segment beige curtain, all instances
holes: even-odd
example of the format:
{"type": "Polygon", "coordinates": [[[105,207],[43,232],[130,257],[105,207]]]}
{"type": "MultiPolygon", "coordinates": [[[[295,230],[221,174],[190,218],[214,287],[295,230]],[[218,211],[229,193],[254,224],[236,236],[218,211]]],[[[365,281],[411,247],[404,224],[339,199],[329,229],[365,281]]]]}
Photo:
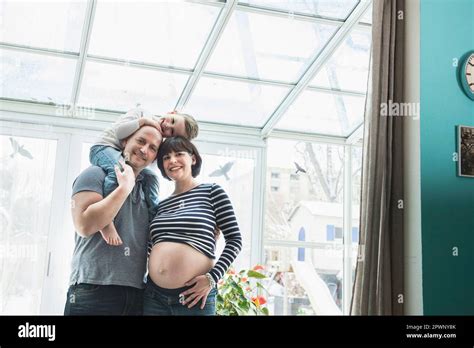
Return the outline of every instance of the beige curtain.
{"type": "Polygon", "coordinates": [[[373,0],[373,15],[371,68],[365,117],[363,159],[359,256],[356,269],[351,308],[351,315],[403,315],[403,304],[405,300],[403,278],[404,259],[403,254],[403,166],[402,117],[390,116],[383,116],[384,111],[390,110],[391,105],[402,102],[403,94],[403,61],[404,39],[404,0],[373,0]]]}

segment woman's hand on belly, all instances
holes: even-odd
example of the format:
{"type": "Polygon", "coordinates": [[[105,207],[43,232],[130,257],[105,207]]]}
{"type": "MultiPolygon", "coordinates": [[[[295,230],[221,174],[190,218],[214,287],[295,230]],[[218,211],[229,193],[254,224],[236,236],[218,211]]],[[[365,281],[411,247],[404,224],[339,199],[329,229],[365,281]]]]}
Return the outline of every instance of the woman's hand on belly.
{"type": "Polygon", "coordinates": [[[186,283],[185,282],[185,286],[190,286],[195,285],[193,287],[183,292],[181,295],[185,297],[184,305],[188,305],[188,308],[190,308],[197,304],[202,300],[200,308],[203,309],[206,303],[208,295],[211,290],[208,278],[204,275],[200,275],[195,277],[186,283]]]}

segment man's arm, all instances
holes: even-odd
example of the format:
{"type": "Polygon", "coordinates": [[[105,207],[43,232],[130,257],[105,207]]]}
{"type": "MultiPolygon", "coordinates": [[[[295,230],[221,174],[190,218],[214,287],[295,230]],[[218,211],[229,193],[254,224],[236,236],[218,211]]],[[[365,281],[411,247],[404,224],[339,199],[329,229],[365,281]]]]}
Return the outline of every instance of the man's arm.
{"type": "Polygon", "coordinates": [[[74,225],[78,234],[84,237],[88,237],[99,231],[112,222],[113,218],[115,217],[135,185],[135,176],[131,167],[120,161],[125,170],[123,173],[116,167],[117,178],[119,186],[105,198],[99,193],[91,191],[82,191],[77,193],[72,197],[73,203],[71,208],[74,225]]]}
{"type": "Polygon", "coordinates": [[[98,193],[90,191],[83,191],[76,194],[72,197],[74,203],[72,206],[72,212],[73,222],[76,229],[77,233],[83,237],[88,237],[102,229],[109,224],[110,224],[119,211],[128,195],[124,190],[119,187],[118,188],[105,198],[104,198],[98,193]]]}

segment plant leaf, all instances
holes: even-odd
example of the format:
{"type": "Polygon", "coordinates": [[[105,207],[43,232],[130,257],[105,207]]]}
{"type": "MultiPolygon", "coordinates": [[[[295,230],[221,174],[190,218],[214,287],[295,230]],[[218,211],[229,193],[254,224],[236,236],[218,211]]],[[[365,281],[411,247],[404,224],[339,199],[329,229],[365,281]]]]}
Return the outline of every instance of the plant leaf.
{"type": "Polygon", "coordinates": [[[257,272],[258,271],[249,270],[248,272],[248,276],[252,278],[263,279],[267,277],[261,273],[257,272]]]}

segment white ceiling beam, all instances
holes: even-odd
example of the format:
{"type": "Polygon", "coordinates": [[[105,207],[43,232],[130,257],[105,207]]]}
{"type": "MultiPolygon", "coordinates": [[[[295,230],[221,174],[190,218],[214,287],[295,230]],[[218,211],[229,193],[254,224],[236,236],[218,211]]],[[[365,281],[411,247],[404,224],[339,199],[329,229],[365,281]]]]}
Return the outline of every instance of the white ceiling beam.
{"type": "MultiPolygon", "coordinates": [[[[0,98],[0,121],[34,124],[42,124],[61,127],[87,129],[95,131],[101,131],[114,122],[121,113],[82,108],[76,110],[77,113],[75,118],[71,119],[67,106],[52,105],[45,103],[32,102],[8,100],[0,98]]],[[[260,130],[258,127],[250,127],[234,125],[221,124],[199,121],[200,135],[215,134],[219,134],[224,137],[230,135],[250,139],[254,139],[253,143],[256,143],[257,139],[261,139],[260,130]]],[[[282,139],[338,144],[343,145],[346,139],[342,137],[312,134],[300,132],[275,130],[270,136],[282,139]]]]}
{"type": "Polygon", "coordinates": [[[342,26],[338,30],[322,50],[315,58],[309,67],[297,83],[295,87],[291,90],[266,123],[262,130],[262,135],[265,139],[270,134],[277,123],[289,107],[304,90],[319,71],[330,58],[335,51],[349,34],[370,5],[373,0],[361,0],[361,1],[349,16],[342,26]]]}
{"type": "Polygon", "coordinates": [[[5,43],[0,43],[0,49],[4,49],[13,51],[29,53],[45,55],[49,56],[56,57],[71,59],[77,59],[80,54],[72,52],[41,48],[36,48],[29,46],[5,43]]]}
{"type": "Polygon", "coordinates": [[[325,93],[334,95],[351,96],[357,97],[361,97],[365,98],[366,94],[367,93],[357,91],[353,91],[336,89],[324,87],[308,86],[307,85],[306,90],[317,92],[325,93]]]}
{"type": "MultiPolygon", "coordinates": [[[[230,75],[227,75],[218,73],[204,72],[202,76],[232,81],[236,81],[240,82],[281,87],[288,87],[293,88],[297,85],[294,83],[288,83],[276,80],[260,79],[230,75]]],[[[308,86],[307,89],[312,91],[326,93],[336,95],[364,97],[365,99],[366,93],[357,91],[344,90],[328,88],[326,87],[308,86]]]]}
{"type": "Polygon", "coordinates": [[[221,36],[226,25],[230,19],[237,4],[237,0],[229,0],[221,10],[212,30],[197,61],[194,72],[189,79],[175,107],[176,110],[181,110],[188,100],[204,70],[221,36]]]}
{"type": "Polygon", "coordinates": [[[364,122],[362,122],[347,138],[346,140],[346,144],[355,144],[359,142],[363,137],[364,126],[364,122]]]}
{"type": "MultiPolygon", "coordinates": [[[[291,18],[297,20],[323,24],[334,25],[341,26],[344,22],[344,20],[340,19],[326,17],[317,15],[313,15],[301,13],[290,13],[283,10],[267,8],[254,5],[250,5],[241,3],[238,3],[236,9],[241,11],[264,14],[277,17],[287,18],[291,18]]],[[[219,1],[199,0],[188,0],[188,2],[211,6],[218,7],[222,7],[224,3],[219,1]]],[[[355,25],[363,29],[370,29],[371,24],[360,22],[355,25]]]]}
{"type": "Polygon", "coordinates": [[[76,70],[71,97],[71,110],[74,112],[77,104],[80,92],[85,66],[90,39],[94,18],[96,6],[96,0],[89,0],[87,6],[84,24],[82,33],[80,46],[79,57],[76,68],[76,70]]]}
{"type": "MultiPolygon", "coordinates": [[[[193,70],[181,68],[141,62],[130,60],[114,58],[93,55],[87,54],[87,62],[95,62],[120,66],[128,66],[148,70],[169,72],[171,73],[192,74],[193,70]]],[[[55,50],[38,48],[11,44],[0,43],[0,49],[3,49],[49,56],[71,59],[78,59],[79,53],[70,52],[55,50]]],[[[286,87],[294,87],[296,84],[289,83],[275,80],[261,79],[223,74],[211,72],[203,72],[202,76],[232,81],[237,81],[247,83],[253,83],[263,85],[286,87]]],[[[337,95],[356,96],[364,97],[366,93],[356,91],[333,89],[325,87],[309,86],[306,88],[309,90],[337,95]]]]}
{"type": "Polygon", "coordinates": [[[318,142],[335,144],[342,145],[346,144],[346,138],[341,136],[337,136],[318,134],[293,131],[274,130],[271,134],[271,138],[276,138],[290,140],[294,140],[312,142],[318,142]]]}
{"type": "Polygon", "coordinates": [[[98,56],[94,55],[87,55],[87,62],[94,62],[113,65],[122,66],[132,67],[149,70],[158,71],[162,71],[174,73],[179,73],[189,75],[193,72],[191,69],[187,69],[174,67],[165,66],[157,64],[140,62],[130,60],[114,58],[98,56]]]}
{"type": "Polygon", "coordinates": [[[252,13],[263,14],[287,19],[289,18],[301,21],[306,21],[314,23],[330,25],[341,26],[345,21],[341,19],[333,19],[321,16],[315,15],[308,15],[297,13],[290,13],[282,10],[265,8],[253,5],[240,4],[236,7],[239,10],[252,13]]]}

